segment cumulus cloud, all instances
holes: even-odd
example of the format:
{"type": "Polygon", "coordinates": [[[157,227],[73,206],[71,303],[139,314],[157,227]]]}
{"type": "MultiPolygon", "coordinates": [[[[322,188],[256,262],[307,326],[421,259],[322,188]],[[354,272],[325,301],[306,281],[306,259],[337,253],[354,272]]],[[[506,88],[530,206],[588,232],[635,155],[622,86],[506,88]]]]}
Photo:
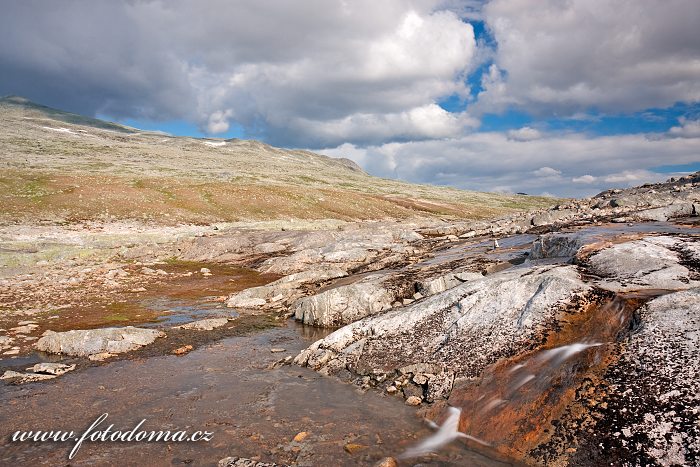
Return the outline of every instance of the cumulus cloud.
{"type": "Polygon", "coordinates": [[[449,139],[387,144],[365,147],[346,145],[321,151],[328,155],[351,158],[372,173],[387,177],[395,177],[414,182],[442,184],[483,191],[525,192],[531,194],[552,193],[558,196],[589,196],[611,187],[625,187],[666,179],[670,175],[654,172],[653,168],[662,165],[680,165],[697,162],[700,138],[662,138],[639,134],[591,137],[584,134],[543,134],[538,140],[520,141],[511,139],[505,132],[482,132],[449,139]]]}
{"type": "Polygon", "coordinates": [[[550,114],[565,115],[593,109],[615,113],[637,111],[655,107],[666,107],[680,101],[693,102],[700,100],[700,50],[697,46],[700,41],[700,10],[696,0],[678,0],[671,3],[661,0],[629,1],[587,0],[493,0],[484,7],[483,14],[498,43],[494,66],[484,78],[484,91],[479,99],[481,110],[491,111],[514,105],[532,111],[550,114]]]}
{"type": "Polygon", "coordinates": [[[0,94],[19,94],[44,104],[81,113],[123,118],[191,121],[210,134],[221,134],[235,124],[251,136],[282,147],[327,148],[326,154],[351,157],[372,174],[474,189],[564,195],[589,195],[613,185],[626,185],[664,178],[652,168],[697,162],[700,139],[700,123],[696,114],[663,133],[596,136],[580,133],[552,134],[538,117],[590,120],[607,113],[633,112],[700,102],[700,11],[695,0],[651,0],[629,1],[587,0],[416,0],[325,0],[261,2],[257,0],[213,0],[43,1],[5,2],[0,23],[0,94]],[[495,132],[478,130],[483,115],[513,107],[534,118],[530,126],[495,132]],[[485,21],[490,38],[477,41],[469,20],[485,21]],[[448,112],[438,105],[449,97],[465,104],[459,112],[448,112]],[[480,75],[481,90],[475,97],[470,86],[480,75]]]}
{"type": "Polygon", "coordinates": [[[596,177],[587,174],[577,177],[573,177],[572,180],[573,183],[590,184],[596,181],[596,177]]]}
{"type": "Polygon", "coordinates": [[[669,133],[671,136],[689,138],[695,138],[700,137],[700,120],[691,120],[684,118],[680,118],[679,121],[680,125],[670,128],[669,133]]]}
{"type": "Polygon", "coordinates": [[[533,140],[538,139],[542,136],[541,132],[533,128],[529,127],[523,127],[516,130],[512,130],[508,131],[509,138],[520,141],[529,141],[533,140]]]}
{"type": "Polygon", "coordinates": [[[304,133],[325,144],[340,140],[347,141],[383,142],[389,139],[419,140],[424,139],[455,137],[461,135],[465,129],[478,126],[478,121],[465,113],[452,113],[447,111],[435,104],[431,104],[398,113],[372,114],[356,113],[341,119],[324,121],[299,118],[290,123],[290,129],[304,133]]]}
{"type": "Polygon", "coordinates": [[[561,175],[561,171],[554,169],[550,167],[542,167],[532,172],[534,175],[542,178],[557,177],[561,175]]]}
{"type": "Polygon", "coordinates": [[[607,183],[615,184],[636,185],[644,183],[657,181],[660,175],[647,170],[626,170],[619,173],[611,174],[605,177],[604,180],[607,183]]]}
{"type": "Polygon", "coordinates": [[[465,79],[472,66],[476,47],[472,26],[432,0],[343,1],[315,0],[307,2],[281,1],[266,6],[255,0],[237,1],[234,9],[228,0],[173,1],[137,0],[127,2],[67,0],[59,3],[31,0],[7,4],[0,19],[0,91],[22,94],[47,104],[87,113],[101,112],[118,118],[183,118],[196,121],[209,134],[226,131],[231,120],[243,126],[251,136],[264,137],[273,144],[305,146],[359,142],[364,138],[402,139],[415,132],[416,138],[455,135],[463,126],[466,117],[453,117],[439,111],[435,103],[444,96],[470,94],[465,79]]]}
{"type": "Polygon", "coordinates": [[[233,113],[230,109],[223,111],[216,111],[211,114],[208,119],[207,128],[207,132],[214,134],[226,132],[229,128],[229,120],[233,113]]]}

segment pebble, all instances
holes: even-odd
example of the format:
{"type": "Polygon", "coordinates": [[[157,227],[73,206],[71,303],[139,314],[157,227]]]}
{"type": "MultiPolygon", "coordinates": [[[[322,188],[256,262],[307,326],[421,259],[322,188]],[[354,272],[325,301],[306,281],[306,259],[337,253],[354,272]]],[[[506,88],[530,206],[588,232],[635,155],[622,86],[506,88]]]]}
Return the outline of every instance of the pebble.
{"type": "Polygon", "coordinates": [[[421,400],[419,397],[415,396],[411,396],[407,398],[405,404],[411,406],[416,406],[420,405],[422,401],[421,400]]]}
{"type": "Polygon", "coordinates": [[[193,349],[193,346],[188,344],[188,345],[183,346],[173,350],[172,353],[179,356],[179,355],[183,355],[187,353],[193,349]]]}
{"type": "Polygon", "coordinates": [[[385,457],[377,462],[374,466],[375,467],[398,467],[398,463],[396,459],[392,457],[385,457]]]}
{"type": "Polygon", "coordinates": [[[350,454],[354,454],[362,450],[367,448],[368,447],[360,444],[352,443],[348,443],[344,445],[344,450],[350,454]]]}

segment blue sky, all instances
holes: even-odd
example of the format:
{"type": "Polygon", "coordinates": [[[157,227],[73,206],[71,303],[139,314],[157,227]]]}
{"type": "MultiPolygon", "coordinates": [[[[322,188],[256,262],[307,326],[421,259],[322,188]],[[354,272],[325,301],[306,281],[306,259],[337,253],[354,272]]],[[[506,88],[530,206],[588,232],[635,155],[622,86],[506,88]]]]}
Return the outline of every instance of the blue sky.
{"type": "Polygon", "coordinates": [[[587,196],[608,188],[651,182],[698,169],[700,140],[700,11],[695,0],[629,2],[620,0],[398,0],[346,2],[335,0],[262,4],[254,0],[241,0],[233,7],[227,0],[111,2],[107,0],[48,2],[29,0],[9,4],[0,20],[0,93],[21,95],[45,105],[117,121],[131,126],[183,136],[260,139],[272,145],[309,149],[333,156],[352,158],[373,175],[487,191],[522,192],[563,196],[587,196]]]}

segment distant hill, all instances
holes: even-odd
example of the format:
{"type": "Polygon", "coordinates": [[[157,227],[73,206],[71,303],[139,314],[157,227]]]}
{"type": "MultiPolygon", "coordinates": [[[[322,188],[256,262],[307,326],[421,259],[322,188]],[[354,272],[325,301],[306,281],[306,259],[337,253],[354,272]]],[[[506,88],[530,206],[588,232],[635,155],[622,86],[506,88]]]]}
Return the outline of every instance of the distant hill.
{"type": "Polygon", "coordinates": [[[0,153],[1,223],[35,220],[54,222],[101,219],[135,219],[166,224],[279,219],[338,219],[347,220],[426,217],[439,217],[447,219],[481,218],[518,210],[551,205],[554,201],[548,198],[473,192],[427,185],[418,185],[370,176],[349,159],[333,158],[308,151],[280,149],[252,140],[175,137],[158,132],[146,131],[46,107],[16,96],[0,98],[0,153]]]}

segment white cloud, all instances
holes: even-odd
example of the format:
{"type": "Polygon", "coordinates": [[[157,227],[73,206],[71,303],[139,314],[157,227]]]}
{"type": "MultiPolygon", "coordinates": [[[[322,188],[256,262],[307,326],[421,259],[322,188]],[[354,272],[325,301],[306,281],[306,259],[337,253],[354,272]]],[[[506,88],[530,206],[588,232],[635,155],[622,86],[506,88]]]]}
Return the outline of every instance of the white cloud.
{"type": "Polygon", "coordinates": [[[700,137],[700,120],[691,120],[683,118],[679,119],[680,126],[675,126],[669,129],[669,134],[676,137],[693,138],[700,137]]]}
{"type": "Polygon", "coordinates": [[[621,172],[609,175],[604,178],[605,183],[629,185],[629,186],[658,181],[660,175],[646,170],[626,170],[621,172]]]}
{"type": "Polygon", "coordinates": [[[590,184],[596,181],[596,177],[587,174],[577,177],[573,177],[572,180],[573,183],[590,184]]]}
{"type": "Polygon", "coordinates": [[[415,108],[399,113],[371,114],[354,114],[338,120],[317,121],[300,118],[294,119],[290,124],[290,129],[300,131],[318,141],[327,144],[339,141],[353,141],[382,142],[388,139],[406,139],[415,140],[437,138],[456,137],[462,134],[466,128],[479,126],[477,121],[465,113],[451,113],[434,104],[415,108]]]}
{"type": "Polygon", "coordinates": [[[484,81],[486,91],[479,97],[481,110],[501,110],[504,106],[516,104],[525,110],[565,116],[594,109],[616,113],[670,106],[677,102],[696,102],[700,100],[700,27],[700,9],[696,0],[677,0],[673,2],[662,0],[628,1],[588,0],[493,0],[484,7],[483,14],[497,41],[495,65],[484,81]]]}
{"type": "Polygon", "coordinates": [[[510,130],[508,133],[509,138],[519,141],[529,141],[541,138],[542,135],[541,132],[533,128],[527,126],[516,130],[510,130]]]}
{"type": "Polygon", "coordinates": [[[542,167],[532,172],[534,175],[538,177],[545,178],[557,177],[561,175],[561,171],[554,169],[550,167],[542,167]]]}
{"type": "Polygon", "coordinates": [[[229,128],[229,124],[228,120],[234,114],[230,109],[225,111],[216,111],[211,114],[208,119],[207,127],[207,131],[211,134],[215,134],[222,133],[226,132],[229,128]]]}
{"type": "Polygon", "coordinates": [[[281,1],[267,4],[254,0],[231,2],[224,0],[173,0],[166,2],[146,0],[124,2],[67,0],[59,3],[29,0],[8,5],[0,19],[0,89],[37,96],[36,88],[58,90],[42,103],[90,113],[97,111],[113,117],[184,119],[197,122],[206,132],[222,132],[232,120],[244,127],[251,136],[265,138],[269,143],[294,146],[361,142],[364,135],[378,135],[385,141],[395,138],[424,137],[455,135],[466,117],[453,118],[439,113],[434,106],[441,98],[455,94],[467,98],[470,91],[464,80],[475,63],[476,44],[472,27],[435,0],[281,1]]]}
{"type": "Polygon", "coordinates": [[[482,132],[449,139],[387,144],[364,147],[349,144],[321,152],[338,157],[346,156],[354,160],[371,173],[387,177],[395,177],[414,182],[442,184],[483,191],[505,191],[535,194],[546,191],[559,196],[589,196],[611,187],[625,187],[668,178],[669,174],[657,174],[651,169],[663,165],[680,165],[695,162],[700,151],[700,138],[650,137],[644,134],[639,134],[593,137],[583,134],[543,134],[538,140],[520,141],[511,139],[506,133],[482,132]]]}

